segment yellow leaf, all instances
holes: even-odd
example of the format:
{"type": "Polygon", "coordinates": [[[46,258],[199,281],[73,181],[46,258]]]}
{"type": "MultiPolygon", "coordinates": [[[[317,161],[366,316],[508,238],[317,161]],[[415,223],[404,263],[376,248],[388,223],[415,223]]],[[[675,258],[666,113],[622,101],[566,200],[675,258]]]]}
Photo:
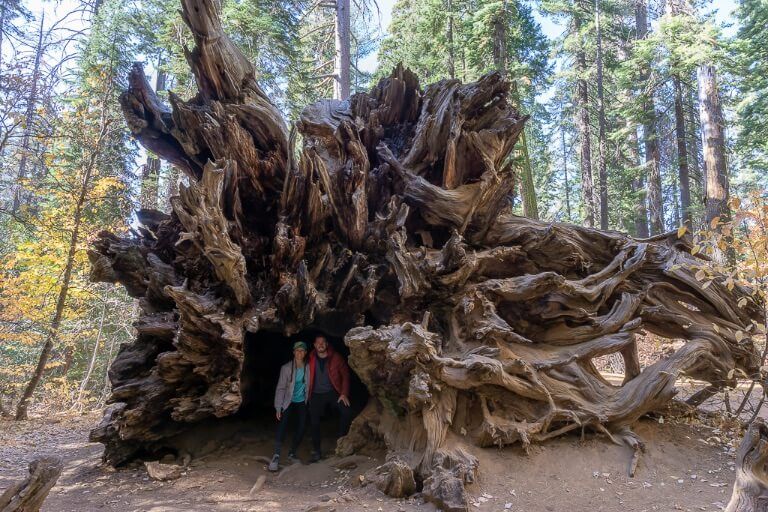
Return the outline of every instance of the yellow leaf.
{"type": "Polygon", "coordinates": [[[739,307],[744,307],[747,303],[747,298],[745,297],[741,297],[743,298],[739,299],[738,304],[739,307]]]}
{"type": "Polygon", "coordinates": [[[710,223],[710,228],[715,230],[720,223],[720,216],[717,216],[713,218],[710,223]]]}
{"type": "Polygon", "coordinates": [[[683,225],[679,227],[677,231],[677,237],[680,238],[684,236],[687,231],[687,226],[685,225],[683,225]]]}

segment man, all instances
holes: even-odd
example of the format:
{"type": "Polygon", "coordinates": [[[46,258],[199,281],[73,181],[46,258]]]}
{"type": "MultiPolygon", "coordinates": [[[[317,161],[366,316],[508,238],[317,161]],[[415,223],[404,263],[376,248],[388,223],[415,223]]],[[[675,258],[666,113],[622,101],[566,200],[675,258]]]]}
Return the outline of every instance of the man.
{"type": "Polygon", "coordinates": [[[346,435],[352,418],[352,412],[349,399],[350,383],[350,377],[349,368],[343,356],[335,351],[328,343],[324,336],[320,335],[315,338],[313,345],[315,350],[310,354],[309,363],[309,410],[313,448],[310,461],[317,462],[322,458],[320,420],[325,410],[329,405],[336,408],[340,414],[338,437],[346,435]]]}
{"type": "Polygon", "coordinates": [[[306,420],[307,384],[308,380],[305,361],[308,346],[300,340],[293,344],[293,359],[282,366],[275,394],[274,403],[278,425],[275,441],[274,455],[268,467],[270,471],[278,471],[282,444],[291,418],[295,416],[297,420],[297,427],[294,433],[288,457],[290,461],[294,461],[296,451],[304,435],[306,420]]]}

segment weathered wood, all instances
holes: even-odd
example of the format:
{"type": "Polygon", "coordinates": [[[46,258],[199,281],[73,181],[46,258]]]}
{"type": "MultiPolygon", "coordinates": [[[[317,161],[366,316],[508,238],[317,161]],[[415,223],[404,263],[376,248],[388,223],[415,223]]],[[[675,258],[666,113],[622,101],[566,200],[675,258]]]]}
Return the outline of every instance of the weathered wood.
{"type": "Polygon", "coordinates": [[[508,201],[512,181],[506,163],[526,120],[511,105],[509,84],[496,73],[469,84],[447,79],[422,89],[412,72],[399,66],[369,92],[353,95],[348,102],[325,100],[306,108],[290,137],[234,47],[221,31],[214,0],[183,0],[185,14],[199,47],[188,54],[201,94],[186,103],[172,96],[170,109],[160,104],[135,70],[123,105],[133,133],[157,154],[180,165],[193,181],[173,202],[172,216],[142,212],[138,234],[121,238],[102,232],[90,252],[94,279],[122,283],[142,306],[135,342],[122,347],[110,370],[113,405],[91,437],[106,444],[105,459],[116,464],[160,448],[195,421],[234,414],[242,402],[241,376],[245,332],[292,334],[308,328],[343,337],[350,351],[349,363],[370,392],[371,400],[336,449],[345,456],[366,447],[384,445],[392,456],[391,475],[380,478],[381,488],[400,495],[411,489],[410,472],[431,500],[453,509],[467,508],[463,485],[475,480],[479,464],[465,446],[531,445],[577,429],[599,432],[640,452],[642,444],[629,428],[640,416],[667,403],[676,394],[675,381],[682,374],[720,386],[734,385],[735,368],[754,375],[760,364],[750,338],[737,340],[761,311],[743,289],[728,290],[720,278],[703,288],[694,276],[701,257],[692,255],[690,241],[672,233],[638,241],[620,233],[514,217],[508,201]],[[641,331],[688,342],[666,359],[641,369],[634,340],[641,331]],[[623,355],[628,374],[620,387],[607,382],[593,366],[593,358],[614,353],[623,355]],[[300,134],[302,150],[292,150],[300,134]]]}
{"type": "Polygon", "coordinates": [[[0,512],[35,512],[39,511],[48,494],[58,479],[63,469],[63,461],[58,457],[44,457],[35,460],[29,464],[29,476],[23,481],[11,485],[0,497],[0,512]]]}
{"type": "Polygon", "coordinates": [[[768,512],[768,427],[762,418],[756,418],[748,428],[740,445],[736,460],[736,477],[731,498],[724,512],[768,512]]]}

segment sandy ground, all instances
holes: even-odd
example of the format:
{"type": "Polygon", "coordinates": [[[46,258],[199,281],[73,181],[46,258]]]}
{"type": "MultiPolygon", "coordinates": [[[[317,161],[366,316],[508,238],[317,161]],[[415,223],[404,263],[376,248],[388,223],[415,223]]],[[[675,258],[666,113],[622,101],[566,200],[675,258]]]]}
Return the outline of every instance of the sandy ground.
{"type": "MultiPolygon", "coordinates": [[[[366,458],[354,469],[343,471],[332,468],[333,458],[314,464],[301,464],[278,476],[266,472],[264,464],[255,457],[270,455],[271,433],[264,429],[229,433],[224,442],[207,442],[209,454],[195,457],[183,477],[169,482],[151,481],[142,465],[116,470],[100,465],[101,445],[87,442],[88,430],[99,420],[99,415],[39,418],[24,422],[0,421],[0,490],[26,474],[28,462],[37,455],[57,454],[66,460],[65,470],[42,509],[49,512],[86,511],[335,511],[435,511],[417,495],[409,500],[394,500],[383,495],[372,486],[361,486],[360,475],[381,461],[366,458]],[[251,496],[249,491],[260,475],[268,477],[262,489],[251,496]]],[[[734,477],[733,440],[716,428],[695,422],[643,420],[634,430],[646,441],[647,451],[640,461],[635,479],[626,476],[631,454],[627,448],[610,444],[605,437],[589,435],[584,441],[577,436],[560,438],[533,449],[527,456],[520,448],[478,449],[474,452],[480,461],[480,478],[468,488],[471,498],[470,510],[527,512],[550,511],[720,511],[730,495],[734,477]]]]}

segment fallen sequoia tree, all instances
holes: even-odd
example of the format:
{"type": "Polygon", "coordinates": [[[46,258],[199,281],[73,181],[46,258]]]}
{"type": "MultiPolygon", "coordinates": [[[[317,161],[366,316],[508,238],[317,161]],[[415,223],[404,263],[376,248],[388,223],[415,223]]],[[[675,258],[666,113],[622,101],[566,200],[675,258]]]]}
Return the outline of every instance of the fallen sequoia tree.
{"type": "Polygon", "coordinates": [[[141,304],[136,341],[122,347],[110,371],[113,404],[91,436],[106,445],[105,460],[117,464],[160,448],[166,440],[204,418],[233,416],[242,402],[240,375],[245,333],[270,332],[286,336],[310,328],[345,338],[351,366],[370,392],[370,401],[336,449],[346,455],[376,442],[387,447],[389,460],[378,472],[388,493],[399,494],[419,490],[446,509],[465,509],[463,485],[474,480],[479,466],[467,446],[527,445],[580,429],[599,432],[639,450],[643,445],[629,428],[640,416],[665,404],[676,394],[675,381],[682,374],[722,386],[734,383],[734,368],[753,375],[759,361],[746,331],[759,308],[749,300],[741,309],[735,304],[747,291],[727,288],[720,278],[703,287],[693,269],[703,261],[691,254],[689,242],[672,234],[638,241],[620,233],[525,219],[511,214],[508,200],[513,181],[508,158],[526,119],[508,103],[509,84],[495,73],[470,84],[447,79],[421,89],[413,72],[399,67],[369,92],[354,95],[348,102],[325,100],[306,108],[292,131],[256,82],[253,68],[222,32],[216,0],[182,0],[183,14],[197,45],[187,56],[200,92],[188,102],[170,94],[170,109],[157,100],[139,66],[134,68],[122,103],[129,127],[144,146],[183,170],[192,183],[172,199],[172,215],[140,210],[138,232],[124,238],[102,232],[89,253],[95,280],[121,283],[141,304]],[[635,337],[640,331],[687,341],[678,351],[641,371],[635,337]],[[627,374],[622,385],[612,385],[595,369],[593,358],[616,352],[622,355],[627,374]]]}

